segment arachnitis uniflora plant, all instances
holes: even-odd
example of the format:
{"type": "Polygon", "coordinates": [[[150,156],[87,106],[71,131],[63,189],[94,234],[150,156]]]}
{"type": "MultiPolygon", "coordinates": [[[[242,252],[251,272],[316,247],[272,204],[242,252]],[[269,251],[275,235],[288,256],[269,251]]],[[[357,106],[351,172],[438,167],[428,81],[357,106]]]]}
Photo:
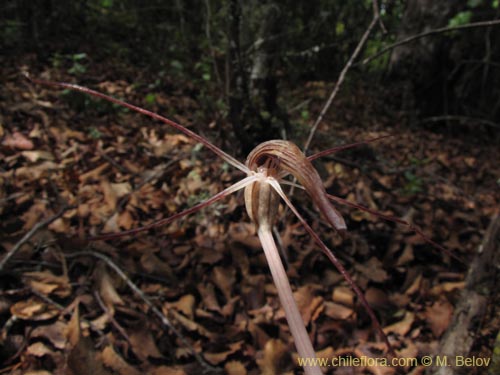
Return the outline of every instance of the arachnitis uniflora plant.
{"type": "MultiPolygon", "coordinates": [[[[341,234],[345,233],[346,225],[340,213],[332,206],[331,201],[349,205],[385,219],[406,225],[433,246],[449,253],[446,249],[429,239],[417,228],[405,221],[394,217],[383,215],[367,208],[327,194],[320,178],[311,161],[320,157],[365,143],[372,142],[385,137],[381,137],[350,145],[346,145],[330,149],[308,157],[292,142],[280,140],[267,141],[257,146],[249,155],[245,165],[214,145],[206,139],[177,123],[155,113],[93,90],[73,84],[35,79],[28,77],[33,83],[79,91],[106,100],[165,123],[205,146],[225,161],[245,174],[244,178],[209,198],[183,211],[145,226],[117,233],[101,235],[89,238],[92,240],[105,240],[134,234],[170,223],[177,219],[195,212],[240,190],[245,188],[245,203],[248,214],[255,224],[264,251],[299,354],[302,357],[314,358],[315,353],[298,309],[293,297],[291,288],[272,235],[271,229],[277,219],[278,206],[280,197],[296,216],[306,230],[324,253],[336,267],[353,289],[372,320],[374,326],[384,340],[389,351],[395,355],[377,319],[362,293],[344,267],[297,210],[282,190],[281,185],[287,175],[293,175],[300,185],[308,194],[319,210],[333,228],[341,234]]],[[[320,374],[321,370],[317,366],[304,368],[307,374],[320,374]]]]}

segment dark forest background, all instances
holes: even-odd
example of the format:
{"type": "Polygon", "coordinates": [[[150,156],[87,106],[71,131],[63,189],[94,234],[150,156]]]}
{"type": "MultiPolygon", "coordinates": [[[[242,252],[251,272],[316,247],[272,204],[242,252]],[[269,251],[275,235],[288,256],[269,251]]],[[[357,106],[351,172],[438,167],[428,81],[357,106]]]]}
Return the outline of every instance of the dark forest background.
{"type": "MultiPolygon", "coordinates": [[[[191,82],[193,89],[191,95],[210,111],[216,112],[230,123],[246,151],[262,139],[277,138],[295,130],[287,115],[291,108],[286,92],[308,81],[335,81],[368,25],[373,15],[371,1],[342,2],[313,0],[308,2],[276,1],[118,1],[114,0],[61,2],[47,1],[4,1],[0,14],[0,35],[3,56],[36,56],[37,64],[47,64],[63,69],[72,75],[84,78],[89,68],[104,61],[108,64],[134,66],[146,72],[155,90],[161,90],[164,76],[191,82]]],[[[480,27],[431,35],[391,50],[364,64],[363,60],[396,41],[434,29],[496,19],[500,12],[497,0],[440,1],[420,0],[398,1],[380,1],[379,9],[384,26],[375,29],[348,77],[350,82],[361,81],[369,86],[389,88],[385,93],[396,106],[407,114],[410,123],[463,130],[464,123],[470,127],[495,127],[500,120],[500,35],[498,26],[480,27]]]]}

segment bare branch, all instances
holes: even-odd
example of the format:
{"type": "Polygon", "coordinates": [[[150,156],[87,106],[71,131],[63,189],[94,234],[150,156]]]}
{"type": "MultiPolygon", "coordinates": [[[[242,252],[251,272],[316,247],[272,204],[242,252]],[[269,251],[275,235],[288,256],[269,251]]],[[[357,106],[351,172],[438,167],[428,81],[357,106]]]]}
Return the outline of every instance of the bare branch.
{"type": "Polygon", "coordinates": [[[379,57],[389,51],[397,47],[414,41],[422,38],[450,31],[459,31],[474,28],[495,26],[500,25],[500,20],[491,20],[487,21],[483,21],[465,24],[464,25],[452,26],[444,27],[431,30],[418,34],[411,36],[400,41],[394,43],[384,48],[378,52],[373,55],[366,58],[361,62],[362,65],[366,65],[369,62],[379,57]]]}
{"type": "Polygon", "coordinates": [[[125,273],[114,261],[105,255],[95,251],[89,250],[84,251],[79,251],[63,255],[68,258],[83,257],[93,257],[103,261],[118,274],[118,275],[129,287],[151,310],[159,319],[163,325],[169,329],[191,353],[200,365],[208,372],[218,371],[205,361],[205,360],[195,349],[171,322],[168,317],[164,315],[142,291],[125,273]]]}
{"type": "Polygon", "coordinates": [[[63,205],[59,211],[54,215],[41,222],[38,223],[31,228],[14,246],[3,258],[0,263],[0,270],[3,270],[6,264],[10,259],[13,256],[18,252],[22,245],[29,241],[33,236],[37,232],[41,229],[49,225],[64,214],[65,211],[69,208],[67,205],[63,205]]]}
{"type": "MultiPolygon", "coordinates": [[[[344,67],[341,72],[333,90],[315,122],[311,128],[310,133],[306,142],[304,146],[303,152],[306,153],[317,129],[317,128],[323,119],[326,113],[330,107],[340,88],[340,87],[345,79],[347,73],[351,67],[354,61],[357,57],[361,51],[367,40],[371,32],[378,21],[380,14],[376,11],[374,14],[373,18],[365,32],[358,43],[354,51],[344,67]]],[[[375,10],[375,4],[374,7],[375,10]]]]}
{"type": "Polygon", "coordinates": [[[478,124],[495,128],[500,128],[500,124],[486,119],[455,115],[444,115],[440,116],[436,116],[425,118],[420,122],[424,123],[444,121],[455,121],[459,123],[473,122],[478,124]]]}

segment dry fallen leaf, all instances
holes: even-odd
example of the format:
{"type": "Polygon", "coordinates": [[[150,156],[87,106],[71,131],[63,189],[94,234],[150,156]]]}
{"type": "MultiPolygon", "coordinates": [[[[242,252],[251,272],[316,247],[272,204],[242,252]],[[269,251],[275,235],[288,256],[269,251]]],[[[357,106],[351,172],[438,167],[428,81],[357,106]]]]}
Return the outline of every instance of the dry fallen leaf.
{"type": "Polygon", "coordinates": [[[322,308],[323,301],[323,297],[319,296],[315,296],[315,291],[318,288],[311,285],[308,285],[301,287],[293,293],[294,298],[296,302],[302,317],[305,325],[307,327],[311,320],[313,316],[317,319],[317,314],[315,314],[317,310],[322,308]]]}
{"type": "Polygon", "coordinates": [[[32,150],[34,147],[34,143],[21,133],[16,131],[11,135],[6,135],[2,141],[2,145],[7,147],[20,149],[21,150],[32,150]]]}
{"type": "Polygon", "coordinates": [[[115,309],[114,305],[119,305],[121,306],[125,304],[117,291],[109,274],[103,262],[100,262],[97,266],[95,271],[95,275],[97,283],[97,288],[102,299],[109,313],[113,316],[115,309]]]}
{"type": "Polygon", "coordinates": [[[242,363],[237,361],[230,361],[225,364],[224,369],[225,370],[227,375],[247,375],[247,373],[246,369],[242,363]]]}
{"type": "Polygon", "coordinates": [[[410,330],[413,323],[415,319],[415,314],[409,311],[406,311],[403,319],[400,321],[388,326],[384,327],[383,330],[386,334],[393,333],[397,334],[401,336],[405,336],[410,330]]]}
{"type": "Polygon", "coordinates": [[[142,375],[143,373],[137,370],[129,364],[114,350],[112,346],[108,346],[101,352],[102,361],[106,367],[110,368],[116,373],[120,375],[142,375]]]}
{"type": "Polygon", "coordinates": [[[130,342],[132,346],[132,349],[137,356],[141,361],[145,361],[149,358],[162,358],[163,356],[156,345],[151,330],[146,330],[147,325],[141,325],[138,329],[129,334],[130,342]]]}
{"type": "Polygon", "coordinates": [[[257,361],[262,375],[277,375],[283,373],[283,367],[290,363],[290,354],[288,348],[281,340],[275,339],[270,339],[266,344],[263,351],[263,358],[257,361]]]}
{"type": "Polygon", "coordinates": [[[58,310],[53,306],[37,300],[32,298],[20,301],[16,303],[10,307],[10,311],[12,315],[19,319],[25,320],[40,321],[48,320],[53,318],[59,314],[59,310],[58,310]]]}
{"type": "Polygon", "coordinates": [[[451,320],[453,312],[453,307],[443,296],[431,306],[426,308],[425,313],[426,319],[434,335],[438,338],[442,335],[447,328],[451,320]]]}

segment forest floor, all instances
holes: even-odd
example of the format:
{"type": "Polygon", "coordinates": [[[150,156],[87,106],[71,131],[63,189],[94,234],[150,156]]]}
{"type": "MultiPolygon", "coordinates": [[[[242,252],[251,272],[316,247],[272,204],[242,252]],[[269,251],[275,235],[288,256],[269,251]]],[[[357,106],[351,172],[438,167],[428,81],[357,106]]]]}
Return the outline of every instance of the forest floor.
{"type": "MultiPolygon", "coordinates": [[[[199,374],[201,366],[191,347],[209,364],[230,374],[275,374],[296,372],[294,346],[262,251],[244,207],[242,194],[235,194],[192,215],[142,234],[91,244],[81,238],[139,227],[197,204],[241,178],[241,174],[190,139],[163,124],[94,98],[32,84],[19,74],[21,67],[3,63],[1,69],[0,120],[0,246],[2,259],[36,224],[53,217],[51,224],[38,229],[0,271],[0,372],[15,374],[199,374]],[[178,330],[177,336],[148,304],[157,308],[178,330]],[[115,270],[121,270],[139,291],[134,291],[115,270]]],[[[330,156],[315,163],[329,193],[415,224],[431,239],[466,260],[464,264],[435,248],[406,226],[388,222],[364,212],[339,206],[348,226],[348,237],[342,240],[320,217],[305,194],[295,191],[294,201],[320,236],[331,247],[365,293],[398,355],[406,359],[438,354],[438,342],[446,330],[465,283],[467,266],[478,250],[486,228],[500,205],[500,150],[488,130],[461,124],[459,128],[430,128],[408,125],[407,116],[386,99],[397,94],[355,84],[345,86],[313,140],[313,151],[390,134],[395,136],[330,156]]],[[[380,357],[386,350],[355,295],[290,213],[282,209],[277,226],[291,284],[319,357],[355,356],[380,357]]],[[[155,80],[138,70],[100,65],[75,78],[61,68],[28,66],[33,76],[85,85],[165,115],[213,141],[230,154],[238,150],[228,124],[203,110],[196,100],[197,86],[165,77],[155,80]]],[[[287,93],[288,110],[301,143],[332,88],[332,83],[310,82],[287,93]]],[[[490,356],[499,325],[497,318],[485,316],[472,350],[484,357],[490,356]]],[[[390,375],[396,373],[395,367],[369,366],[324,368],[335,374],[365,373],[390,375]]],[[[419,364],[406,367],[406,373],[421,374],[426,367],[419,364]]]]}

